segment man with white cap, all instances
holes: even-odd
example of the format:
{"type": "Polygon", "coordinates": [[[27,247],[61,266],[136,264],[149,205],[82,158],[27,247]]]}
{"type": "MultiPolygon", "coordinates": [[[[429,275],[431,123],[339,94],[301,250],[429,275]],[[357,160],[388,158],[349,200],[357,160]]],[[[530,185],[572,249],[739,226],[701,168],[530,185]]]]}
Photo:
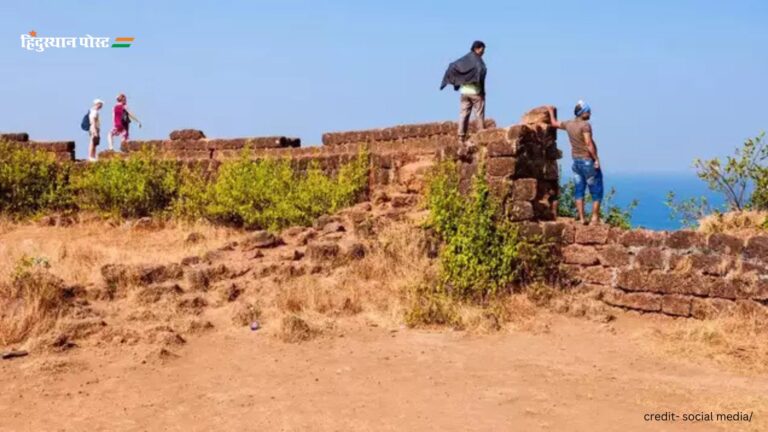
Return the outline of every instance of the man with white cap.
{"type": "Polygon", "coordinates": [[[584,205],[585,191],[588,187],[593,203],[591,218],[591,224],[598,224],[600,220],[600,207],[603,196],[603,179],[601,166],[589,121],[591,117],[591,109],[589,105],[580,100],[574,108],[575,119],[559,122],[555,117],[554,108],[550,106],[548,108],[553,127],[565,130],[568,134],[572,150],[573,165],[572,170],[574,174],[575,188],[574,194],[580,222],[586,224],[584,205]]]}
{"type": "Polygon", "coordinates": [[[93,101],[93,105],[90,110],[88,117],[90,126],[89,129],[89,136],[90,140],[88,161],[92,162],[96,161],[96,148],[100,142],[100,120],[99,111],[103,106],[103,101],[97,98],[93,101]]]}

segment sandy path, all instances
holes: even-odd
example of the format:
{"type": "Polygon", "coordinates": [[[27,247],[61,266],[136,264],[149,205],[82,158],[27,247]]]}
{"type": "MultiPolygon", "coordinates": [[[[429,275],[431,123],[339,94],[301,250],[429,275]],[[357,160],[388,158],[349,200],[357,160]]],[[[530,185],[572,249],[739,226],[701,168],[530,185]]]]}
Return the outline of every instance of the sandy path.
{"type": "MultiPolygon", "coordinates": [[[[707,365],[686,363],[658,357],[637,346],[642,343],[627,330],[563,317],[555,319],[548,333],[512,332],[488,336],[469,336],[462,333],[401,330],[393,333],[381,328],[359,328],[338,338],[325,338],[297,345],[284,344],[258,332],[225,328],[194,339],[178,351],[182,357],[163,363],[157,361],[141,365],[137,355],[81,349],[45,360],[45,365],[63,359],[70,364],[65,373],[41,372],[40,359],[29,358],[0,362],[0,431],[160,430],[177,431],[235,430],[284,431],[338,431],[361,430],[396,431],[673,431],[766,430],[768,376],[741,376],[707,365]],[[645,412],[694,412],[727,408],[754,410],[753,424],[673,423],[644,423],[642,417],[645,412]]],[[[631,318],[622,318],[617,326],[632,327],[631,318]]]]}

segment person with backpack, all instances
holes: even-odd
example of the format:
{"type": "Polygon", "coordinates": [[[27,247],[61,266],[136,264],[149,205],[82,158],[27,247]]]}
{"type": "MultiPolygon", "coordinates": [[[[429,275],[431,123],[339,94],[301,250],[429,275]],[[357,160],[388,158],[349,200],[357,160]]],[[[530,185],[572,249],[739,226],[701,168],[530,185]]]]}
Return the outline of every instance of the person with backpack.
{"type": "Polygon", "coordinates": [[[89,144],[88,161],[92,162],[96,161],[96,148],[100,142],[100,119],[99,112],[103,105],[103,101],[97,98],[93,102],[92,106],[81,122],[81,128],[85,131],[89,132],[89,144]]]}
{"type": "Polygon", "coordinates": [[[487,69],[482,57],[485,51],[485,44],[481,41],[474,41],[468,54],[453,62],[448,66],[439,90],[443,90],[449,83],[460,92],[460,113],[458,133],[459,139],[463,144],[466,140],[469,121],[472,112],[474,109],[479,130],[484,129],[485,111],[485,84],[487,69]]]}
{"type": "Polygon", "coordinates": [[[129,140],[129,126],[132,120],[137,122],[140,128],[142,127],[140,120],[129,111],[127,105],[127,97],[122,93],[117,96],[117,103],[113,109],[113,127],[108,136],[109,150],[113,150],[113,137],[119,135],[123,143],[129,140]]]}

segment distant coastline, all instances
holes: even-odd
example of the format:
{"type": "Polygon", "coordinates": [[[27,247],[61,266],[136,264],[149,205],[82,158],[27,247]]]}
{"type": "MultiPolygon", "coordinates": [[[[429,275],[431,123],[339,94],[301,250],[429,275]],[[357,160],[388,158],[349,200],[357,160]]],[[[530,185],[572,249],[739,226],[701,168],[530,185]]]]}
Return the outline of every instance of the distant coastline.
{"type": "MultiPolygon", "coordinates": [[[[613,202],[623,207],[628,205],[633,199],[637,199],[640,203],[633,213],[632,220],[633,227],[642,227],[657,230],[674,230],[682,227],[679,221],[670,219],[670,210],[665,204],[666,196],[669,191],[674,191],[679,199],[706,196],[713,206],[720,206],[723,202],[722,198],[708,189],[706,183],[696,177],[694,172],[683,173],[664,173],[646,174],[632,173],[628,174],[612,173],[606,173],[606,187],[608,191],[613,187],[617,191],[613,202]]],[[[567,175],[564,171],[563,181],[567,181],[567,175]]]]}

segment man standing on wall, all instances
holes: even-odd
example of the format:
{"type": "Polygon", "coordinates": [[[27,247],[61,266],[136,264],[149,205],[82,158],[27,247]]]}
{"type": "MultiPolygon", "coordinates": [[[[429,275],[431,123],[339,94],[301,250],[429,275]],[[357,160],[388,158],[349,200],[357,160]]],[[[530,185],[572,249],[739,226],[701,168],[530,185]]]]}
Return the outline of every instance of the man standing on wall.
{"type": "Polygon", "coordinates": [[[459,139],[462,143],[466,141],[467,131],[472,110],[474,109],[479,130],[484,129],[485,111],[485,83],[487,68],[482,58],[485,51],[485,44],[481,41],[474,41],[470,53],[451,63],[445,73],[440,89],[444,88],[449,84],[453,85],[454,89],[460,91],[460,113],[458,133],[459,139]]]}
{"type": "Polygon", "coordinates": [[[603,179],[601,166],[589,121],[591,117],[591,106],[580,100],[574,108],[575,119],[559,122],[555,117],[554,109],[551,105],[548,108],[552,126],[567,131],[572,149],[572,155],[573,163],[572,170],[574,174],[575,186],[574,196],[580,222],[586,224],[584,204],[585,191],[588,186],[593,203],[591,218],[591,224],[600,224],[600,207],[603,196],[603,179]]]}

